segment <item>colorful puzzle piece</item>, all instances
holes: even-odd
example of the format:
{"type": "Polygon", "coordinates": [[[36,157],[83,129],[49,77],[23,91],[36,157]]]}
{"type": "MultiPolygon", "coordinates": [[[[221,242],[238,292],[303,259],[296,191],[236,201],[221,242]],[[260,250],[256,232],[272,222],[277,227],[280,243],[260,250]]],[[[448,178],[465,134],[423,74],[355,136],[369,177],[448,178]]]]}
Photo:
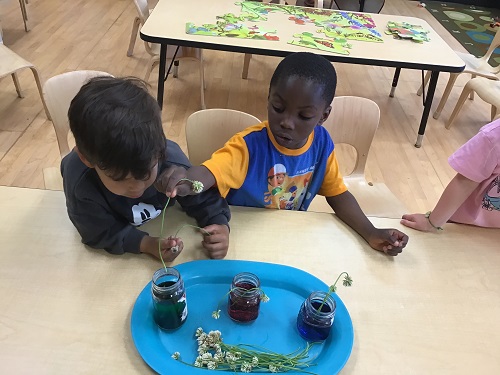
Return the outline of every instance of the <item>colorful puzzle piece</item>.
{"type": "Polygon", "coordinates": [[[243,24],[233,23],[225,21],[217,21],[217,24],[205,24],[201,26],[197,26],[192,23],[186,23],[186,33],[189,34],[211,36],[220,36],[236,38],[271,40],[277,41],[280,38],[276,35],[276,30],[263,30],[256,26],[247,26],[243,24]]]}
{"type": "Polygon", "coordinates": [[[415,42],[421,43],[431,41],[427,34],[430,32],[418,25],[414,25],[404,22],[398,22],[388,21],[387,27],[386,34],[390,35],[393,34],[394,38],[403,39],[409,39],[415,42]]]}
{"type": "Polygon", "coordinates": [[[294,34],[294,38],[298,38],[298,40],[293,40],[288,42],[288,44],[301,46],[303,47],[317,49],[323,51],[347,55],[349,54],[349,50],[353,45],[349,44],[345,38],[337,37],[339,38],[326,38],[318,37],[311,33],[307,32],[304,32],[299,34],[294,34]]]}

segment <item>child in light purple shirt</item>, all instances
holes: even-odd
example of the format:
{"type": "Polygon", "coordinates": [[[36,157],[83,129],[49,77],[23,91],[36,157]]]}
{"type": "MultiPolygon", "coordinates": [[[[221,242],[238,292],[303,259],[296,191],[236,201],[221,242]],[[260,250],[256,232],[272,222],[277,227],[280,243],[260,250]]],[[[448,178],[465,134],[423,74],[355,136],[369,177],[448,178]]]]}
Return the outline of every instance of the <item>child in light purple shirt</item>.
{"type": "Polygon", "coordinates": [[[481,128],[477,135],[472,138],[455,152],[449,159],[449,164],[457,173],[442,194],[433,211],[426,214],[404,214],[400,224],[422,231],[430,231],[439,230],[447,221],[491,228],[500,228],[500,118],[481,128]]]}

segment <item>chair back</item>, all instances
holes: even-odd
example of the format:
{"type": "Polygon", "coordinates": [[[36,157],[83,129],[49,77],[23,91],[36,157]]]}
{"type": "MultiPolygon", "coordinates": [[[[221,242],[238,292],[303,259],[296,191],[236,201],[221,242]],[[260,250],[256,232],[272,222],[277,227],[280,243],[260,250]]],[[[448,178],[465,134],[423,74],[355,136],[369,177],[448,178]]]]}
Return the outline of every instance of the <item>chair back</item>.
{"type": "Polygon", "coordinates": [[[356,158],[354,168],[350,176],[364,176],[365,168],[369,150],[379,123],[380,117],[380,110],[377,104],[373,101],[367,98],[351,96],[342,96],[333,98],[332,109],[330,116],[322,125],[327,129],[335,144],[347,144],[352,146],[356,151],[356,158]]]}
{"type": "Polygon", "coordinates": [[[488,65],[486,68],[488,71],[492,71],[495,75],[496,74],[500,73],[500,65],[494,68],[491,67],[488,62],[495,50],[496,49],[500,46],[500,28],[499,26],[494,37],[485,55],[480,58],[481,61],[482,59],[481,67],[488,65]]]}
{"type": "Polygon", "coordinates": [[[199,165],[210,158],[213,152],[219,149],[235,134],[245,129],[250,126],[255,125],[261,122],[258,118],[244,112],[228,109],[206,109],[194,113],[187,118],[186,129],[186,135],[187,147],[190,161],[194,165],[199,165]]]}
{"type": "Polygon", "coordinates": [[[98,76],[111,76],[110,74],[99,71],[89,71],[84,70],[80,71],[74,71],[61,74],[48,79],[43,86],[43,93],[52,121],[55,130],[61,156],[62,158],[70,152],[68,141],[69,127],[68,111],[71,102],[81,88],[90,78],[98,76]]]}
{"type": "Polygon", "coordinates": [[[148,5],[147,0],[134,0],[134,3],[138,13],[138,15],[141,20],[141,24],[144,25],[145,22],[149,16],[149,9],[148,5]]]}

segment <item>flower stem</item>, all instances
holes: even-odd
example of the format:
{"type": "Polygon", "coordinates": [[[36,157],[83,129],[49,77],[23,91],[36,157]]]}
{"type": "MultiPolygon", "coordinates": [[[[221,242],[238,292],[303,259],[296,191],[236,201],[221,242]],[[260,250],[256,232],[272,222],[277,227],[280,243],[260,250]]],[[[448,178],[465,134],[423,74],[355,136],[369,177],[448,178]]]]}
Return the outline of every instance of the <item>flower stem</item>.
{"type": "Polygon", "coordinates": [[[169,198],[168,196],[167,201],[162,211],[162,219],[161,224],[160,237],[158,241],[158,245],[159,255],[165,271],[167,271],[167,268],[162,256],[161,247],[161,239],[163,238],[163,234],[165,217],[166,208],[167,208],[170,201],[170,196],[169,198]]]}
{"type": "Polygon", "coordinates": [[[348,273],[344,271],[345,272],[340,273],[333,285],[329,287],[328,293],[325,296],[321,304],[317,309],[318,313],[322,311],[322,308],[325,304],[328,298],[332,293],[336,291],[336,285],[339,280],[344,273],[347,277],[349,277],[348,273]]]}
{"type": "MultiPolygon", "coordinates": [[[[167,272],[167,268],[162,255],[161,246],[161,241],[164,237],[164,231],[165,213],[170,201],[170,197],[167,197],[167,200],[165,205],[162,211],[162,217],[160,233],[160,237],[158,241],[158,246],[159,256],[165,270],[167,272]]],[[[198,229],[203,232],[206,234],[204,235],[210,235],[210,233],[202,228],[194,225],[188,224],[186,224],[179,228],[175,234],[175,238],[177,238],[179,232],[185,227],[192,227],[198,229]]]]}

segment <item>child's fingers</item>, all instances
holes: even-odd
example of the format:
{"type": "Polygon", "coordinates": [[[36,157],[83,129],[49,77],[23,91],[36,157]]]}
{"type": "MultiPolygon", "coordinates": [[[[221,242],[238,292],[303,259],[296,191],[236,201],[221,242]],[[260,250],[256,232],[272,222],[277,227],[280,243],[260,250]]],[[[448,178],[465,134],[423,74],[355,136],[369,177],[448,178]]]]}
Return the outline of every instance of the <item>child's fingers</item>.
{"type": "Polygon", "coordinates": [[[418,229],[417,227],[417,223],[415,221],[409,220],[404,218],[404,215],[402,220],[400,220],[400,222],[401,224],[410,228],[414,229],[418,229]]]}
{"type": "Polygon", "coordinates": [[[405,214],[402,216],[402,220],[403,219],[414,221],[414,216],[416,215],[412,214],[405,214]]]}

